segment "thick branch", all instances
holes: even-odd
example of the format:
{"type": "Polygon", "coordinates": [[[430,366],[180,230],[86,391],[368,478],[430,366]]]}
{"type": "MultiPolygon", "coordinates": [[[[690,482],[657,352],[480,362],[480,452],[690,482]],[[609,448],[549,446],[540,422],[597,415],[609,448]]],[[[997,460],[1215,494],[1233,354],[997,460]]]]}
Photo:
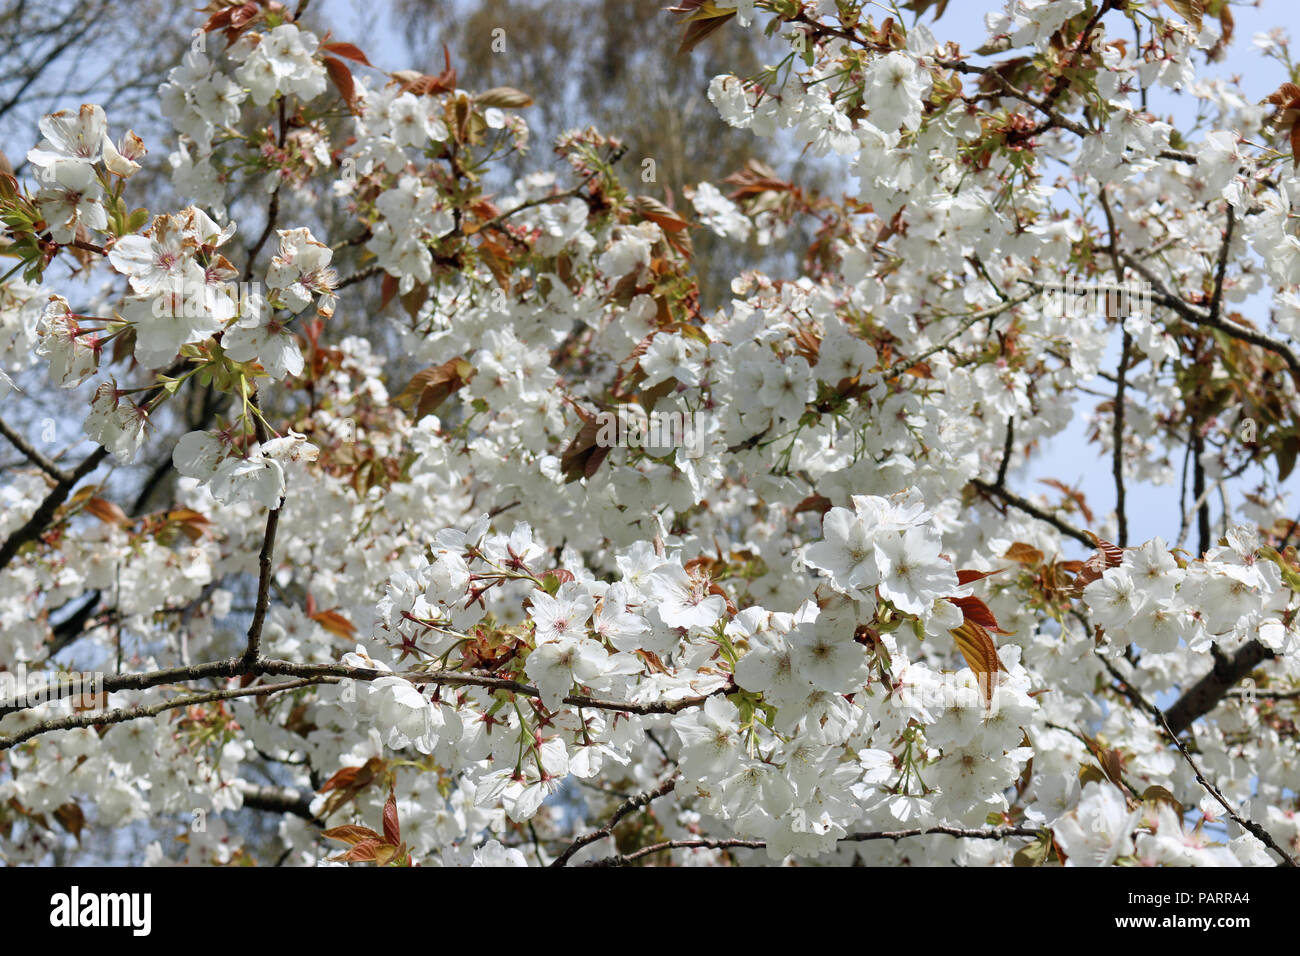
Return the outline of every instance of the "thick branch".
{"type": "Polygon", "coordinates": [[[244,808],[277,813],[289,813],[318,824],[322,822],[311,811],[312,796],[290,788],[257,785],[241,780],[235,783],[242,795],[244,808]]]}
{"type": "Polygon", "coordinates": [[[1230,656],[1220,653],[1216,656],[1213,668],[1180,696],[1178,700],[1167,710],[1166,715],[1171,728],[1176,733],[1181,733],[1189,728],[1194,721],[1213,710],[1232,688],[1263,662],[1273,657],[1273,653],[1259,641],[1253,640],[1243,646],[1230,656]]]}

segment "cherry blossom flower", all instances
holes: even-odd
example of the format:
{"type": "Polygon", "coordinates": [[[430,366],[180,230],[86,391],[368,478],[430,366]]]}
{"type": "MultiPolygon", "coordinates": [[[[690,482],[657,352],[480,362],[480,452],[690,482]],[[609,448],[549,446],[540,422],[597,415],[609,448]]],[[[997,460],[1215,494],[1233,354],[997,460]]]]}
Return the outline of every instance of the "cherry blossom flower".
{"type": "Polygon", "coordinates": [[[107,138],[107,120],[103,108],[93,104],[83,104],[75,115],[65,109],[47,115],[40,120],[40,130],[45,138],[27,154],[27,159],[35,166],[50,170],[65,164],[92,166],[100,160],[104,144],[107,138]]]}

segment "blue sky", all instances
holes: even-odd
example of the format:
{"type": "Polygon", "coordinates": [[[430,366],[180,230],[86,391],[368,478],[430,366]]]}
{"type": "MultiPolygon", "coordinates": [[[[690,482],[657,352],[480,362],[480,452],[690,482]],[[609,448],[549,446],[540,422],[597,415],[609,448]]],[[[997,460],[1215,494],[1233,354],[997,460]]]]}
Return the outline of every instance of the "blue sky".
{"type": "MultiPolygon", "coordinates": [[[[1109,462],[1098,460],[1099,448],[1086,442],[1088,427],[1084,414],[1097,399],[1084,395],[1075,405],[1075,417],[1068,428],[1047,444],[1029,466],[1012,475],[1012,485],[1029,494],[1047,490],[1038,479],[1055,478],[1071,486],[1081,487],[1098,518],[1114,507],[1115,493],[1109,462]]],[[[1280,63],[1262,56],[1251,40],[1253,36],[1279,26],[1294,28],[1297,24],[1295,0],[1263,0],[1256,6],[1231,8],[1235,22],[1234,38],[1223,60],[1207,65],[1202,55],[1196,56],[1197,77],[1238,78],[1247,101],[1257,102],[1274,91],[1284,79],[1280,63]]],[[[1127,482],[1127,513],[1130,543],[1135,544],[1160,535],[1171,545],[1180,523],[1178,488],[1176,484],[1161,487],[1135,482],[1127,482]]],[[[984,12],[1002,8],[991,0],[953,0],[939,21],[926,20],[939,41],[956,40],[966,48],[976,45],[971,38],[985,36],[984,12]]],[[[1148,105],[1154,114],[1185,132],[1195,123],[1196,102],[1188,93],[1175,93],[1162,88],[1150,91],[1148,105]]],[[[1255,296],[1241,305],[1242,312],[1259,320],[1265,316],[1269,304],[1265,297],[1255,296]]],[[[1118,346],[1114,342],[1103,368],[1114,369],[1118,362],[1118,346]]],[[[1103,379],[1093,384],[1101,392],[1110,387],[1103,379]]],[[[1214,520],[1219,521],[1218,501],[1212,501],[1214,520]]],[[[1286,485],[1294,494],[1298,479],[1292,478],[1286,485]]]]}

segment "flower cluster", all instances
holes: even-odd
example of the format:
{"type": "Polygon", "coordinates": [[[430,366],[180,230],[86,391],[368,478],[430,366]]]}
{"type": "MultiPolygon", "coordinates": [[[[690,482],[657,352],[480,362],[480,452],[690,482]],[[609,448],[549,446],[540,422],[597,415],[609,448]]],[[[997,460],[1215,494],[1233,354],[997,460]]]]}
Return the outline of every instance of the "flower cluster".
{"type": "MultiPolygon", "coordinates": [[[[506,866],[612,856],[607,820],[631,796],[636,808],[617,844],[680,863],[789,860],[867,863],[1268,865],[1298,848],[1295,695],[1300,683],[1300,570],[1286,490],[1300,405],[1288,336],[1300,327],[1299,179],[1291,158],[1258,144],[1294,124],[1293,89],[1274,95],[1275,117],[1223,86],[1198,85],[1210,131],[1195,135],[1151,115],[1141,90],[1193,84],[1192,53],[1224,40],[1217,28],[1068,0],[1008,0],[987,21],[993,67],[975,63],[925,25],[873,20],[866,6],[716,0],[709,19],[767,24],[791,53],[755,76],[718,75],[707,94],[726,123],[844,163],[855,181],[851,196],[815,196],[761,162],[685,192],[697,219],[619,179],[623,143],[594,129],[570,130],[553,145],[566,170],[492,178],[528,151],[520,90],[463,91],[454,72],[380,71],[355,45],[318,37],[278,4],[220,5],[158,94],[177,133],[168,157],[182,209],[130,212],[126,197],[145,150],[131,132],[113,144],[100,106],[46,116],[24,180],[0,176],[0,215],[23,276],[0,280],[0,393],[41,376],[85,409],[83,434],[98,446],[80,465],[20,436],[0,490],[0,659],[51,672],[66,647],[113,672],[100,699],[61,697],[0,713],[0,855],[38,861],[58,838],[31,823],[43,814],[69,821],[93,798],[98,826],[265,806],[258,782],[274,778],[327,830],[286,815],[273,840],[285,860],[506,866]],[[740,272],[724,304],[702,301],[691,236],[697,226],[740,244],[814,235],[797,278],[740,272]],[[1026,491],[1025,465],[1081,423],[1116,488],[1114,511],[1098,514],[1097,492],[1054,480],[1026,491]],[[1041,290],[1113,274],[1151,284],[1153,310],[1051,308],[1041,290]],[[1178,485],[1184,493],[1170,537],[1130,542],[1125,484],[1178,485]],[[604,441],[608,415],[694,422],[689,444],[604,441]],[[88,478],[107,456],[150,472],[131,504],[113,504],[129,475],[88,478]],[[74,263],[102,285],[62,286],[53,262],[74,263]],[[1264,291],[1275,308],[1253,327],[1237,310],[1264,291]],[[1044,183],[1069,168],[1069,205],[1044,183]],[[102,734],[77,725],[87,709],[105,710],[102,734]]],[[[216,817],[177,851],[160,839],[146,861],[226,862],[261,852],[216,817]]]]}

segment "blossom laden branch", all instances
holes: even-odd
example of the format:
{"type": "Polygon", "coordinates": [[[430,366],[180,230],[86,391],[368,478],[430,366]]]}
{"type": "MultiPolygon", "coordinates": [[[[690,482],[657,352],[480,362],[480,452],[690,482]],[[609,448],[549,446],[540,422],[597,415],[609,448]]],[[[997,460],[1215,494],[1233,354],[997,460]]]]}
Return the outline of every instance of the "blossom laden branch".
{"type": "MultiPolygon", "coordinates": [[[[162,685],[216,678],[275,676],[301,677],[301,682],[262,686],[260,693],[269,693],[265,688],[287,689],[308,684],[348,679],[366,682],[396,677],[415,685],[470,686],[519,694],[540,699],[543,695],[537,687],[519,681],[475,673],[415,671],[400,673],[340,664],[307,664],[284,660],[241,657],[187,667],[106,677],[100,686],[105,694],[125,690],[142,690],[162,685]]],[[[711,698],[728,692],[730,685],[724,685],[711,693],[674,700],[643,703],[610,700],[580,695],[565,695],[562,702],[571,706],[636,715],[673,715],[703,704],[711,698]]],[[[153,716],[170,707],[164,706],[155,711],[145,708],[124,708],[105,714],[77,715],[45,721],[9,738],[0,737],[0,751],[47,732],[153,716]]],[[[85,690],[79,682],[54,685],[35,706],[81,694],[85,690]]],[[[207,700],[223,699],[219,696],[196,695],[207,700]]],[[[229,691],[213,691],[209,694],[222,695],[229,691]]],[[[186,706],[183,699],[172,706],[186,706]]],[[[191,703],[205,702],[194,698],[191,703]]]]}
{"type": "Polygon", "coordinates": [[[1280,857],[1282,866],[1293,867],[1300,865],[1293,857],[1280,847],[1269,832],[1257,823],[1240,815],[1215,786],[1208,781],[1178,734],[1174,730],[1163,711],[1144,697],[1119,671],[1115,664],[1098,654],[1098,658],[1125,691],[1128,696],[1148,714],[1176,747],[1193,772],[1198,783],[1219,803],[1232,820],[1263,843],[1280,857]]]}
{"type": "Polygon", "coordinates": [[[266,696],[330,681],[323,677],[309,678],[253,687],[225,689],[176,697],[150,705],[119,708],[111,711],[78,714],[42,721],[8,736],[0,736],[0,753],[35,737],[51,732],[108,725],[157,716],[171,710],[251,696],[266,696]]]}
{"type": "Polygon", "coordinates": [[[1192,324],[1218,330],[1232,337],[1272,352],[1284,360],[1294,376],[1300,382],[1300,357],[1285,343],[1248,328],[1231,323],[1219,316],[1201,311],[1172,293],[1164,282],[1147,265],[1126,252],[1121,252],[1121,256],[1127,264],[1153,285],[1158,301],[1192,324]]]}

